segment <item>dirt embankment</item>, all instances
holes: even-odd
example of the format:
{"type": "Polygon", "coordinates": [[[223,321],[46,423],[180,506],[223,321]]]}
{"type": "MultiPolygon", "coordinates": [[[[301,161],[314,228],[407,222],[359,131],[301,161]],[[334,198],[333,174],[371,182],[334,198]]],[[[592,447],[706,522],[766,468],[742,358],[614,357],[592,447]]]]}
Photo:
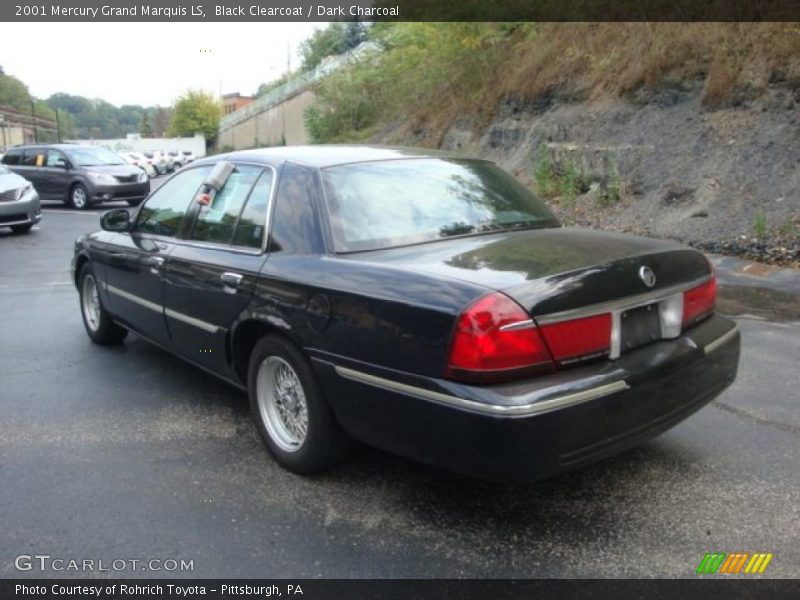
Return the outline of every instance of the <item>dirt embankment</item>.
{"type": "Polygon", "coordinates": [[[491,158],[546,196],[553,210],[567,223],[676,239],[714,251],[800,267],[800,88],[793,82],[777,79],[755,97],[734,98],[727,108],[709,110],[702,101],[702,81],[645,92],[630,97],[574,102],[555,96],[542,96],[532,101],[508,96],[500,102],[490,122],[465,115],[455,120],[432,145],[431,134],[422,127],[388,127],[375,137],[379,141],[442,147],[491,158]]]}

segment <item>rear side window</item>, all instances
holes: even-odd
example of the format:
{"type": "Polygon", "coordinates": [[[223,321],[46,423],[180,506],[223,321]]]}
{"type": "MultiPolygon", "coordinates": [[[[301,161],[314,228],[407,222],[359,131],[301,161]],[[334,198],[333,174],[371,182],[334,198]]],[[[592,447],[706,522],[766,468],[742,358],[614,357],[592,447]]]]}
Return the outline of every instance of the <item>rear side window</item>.
{"type": "Polygon", "coordinates": [[[236,224],[251,191],[262,170],[260,167],[239,165],[234,172],[230,175],[222,188],[216,195],[210,205],[202,206],[196,218],[190,238],[194,240],[226,244],[230,243],[233,237],[236,224]]]}
{"type": "Polygon", "coordinates": [[[174,237],[178,233],[182,221],[203,180],[210,170],[209,165],[180,172],[174,176],[151,195],[138,214],[135,230],[141,232],[174,237]]]}
{"type": "Polygon", "coordinates": [[[273,179],[272,169],[264,170],[252,190],[239,219],[235,232],[233,241],[233,245],[255,248],[261,248],[266,228],[266,221],[273,179]]]}
{"type": "Polygon", "coordinates": [[[305,168],[287,162],[282,170],[274,208],[270,247],[271,252],[282,252],[292,254],[310,254],[322,251],[322,240],[318,217],[314,204],[316,193],[316,186],[314,174],[305,168]]]}
{"type": "Polygon", "coordinates": [[[21,164],[25,166],[36,166],[40,167],[44,165],[45,161],[45,154],[43,150],[31,149],[24,150],[21,164]]]}
{"type": "Polygon", "coordinates": [[[19,165],[22,154],[21,150],[10,150],[3,156],[2,163],[8,165],[19,165]]]}

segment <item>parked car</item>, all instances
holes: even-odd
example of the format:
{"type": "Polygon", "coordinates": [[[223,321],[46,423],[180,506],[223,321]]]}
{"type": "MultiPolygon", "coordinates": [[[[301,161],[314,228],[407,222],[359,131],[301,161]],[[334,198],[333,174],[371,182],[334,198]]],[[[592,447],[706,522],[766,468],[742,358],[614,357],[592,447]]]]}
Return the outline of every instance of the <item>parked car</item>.
{"type": "Polygon", "coordinates": [[[130,164],[136,166],[143,170],[149,177],[155,177],[157,173],[151,160],[140,154],[133,152],[120,154],[130,164]]]}
{"type": "Polygon", "coordinates": [[[183,156],[184,163],[182,164],[188,164],[192,162],[197,158],[193,151],[182,151],[181,153],[183,156]]]}
{"type": "Polygon", "coordinates": [[[153,166],[156,171],[157,175],[163,175],[168,173],[166,161],[163,157],[152,151],[146,151],[141,154],[151,161],[153,166]]]}
{"type": "Polygon", "coordinates": [[[598,460],[663,432],[711,401],[736,378],[741,340],[736,323],[714,312],[717,280],[704,254],[676,243],[613,233],[563,227],[534,193],[491,162],[426,151],[342,146],[264,148],[205,158],[179,171],[134,212],[111,210],[100,220],[103,230],[77,239],[72,266],[88,337],[100,344],[120,342],[129,329],[248,392],[253,415],[266,446],[281,466],[301,474],[318,471],[341,459],[352,438],[431,464],[493,480],[533,480],[598,460]]]}
{"type": "Polygon", "coordinates": [[[173,157],[169,155],[169,152],[157,150],[152,152],[157,159],[163,160],[166,166],[167,173],[171,173],[175,170],[173,157]]]}
{"type": "Polygon", "coordinates": [[[184,157],[183,154],[177,151],[173,150],[168,152],[168,155],[172,158],[174,170],[180,169],[187,162],[184,157]]]}
{"type": "Polygon", "coordinates": [[[140,169],[128,164],[122,157],[100,146],[69,144],[41,144],[14,147],[8,150],[2,161],[10,170],[27,179],[33,184],[42,199],[52,199],[61,200],[75,208],[83,210],[96,203],[123,200],[132,206],[138,205],[149,194],[150,184],[147,175],[140,169]]]}
{"type": "Polygon", "coordinates": [[[24,178],[14,173],[4,166],[0,164],[0,227],[10,227],[14,233],[27,233],[37,223],[41,220],[41,213],[39,196],[31,183],[24,178]]]}

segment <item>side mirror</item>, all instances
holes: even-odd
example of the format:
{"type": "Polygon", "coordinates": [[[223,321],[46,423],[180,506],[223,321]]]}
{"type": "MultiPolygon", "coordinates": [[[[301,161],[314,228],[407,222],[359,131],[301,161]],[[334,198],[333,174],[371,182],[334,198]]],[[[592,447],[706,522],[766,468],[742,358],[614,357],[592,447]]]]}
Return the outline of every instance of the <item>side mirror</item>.
{"type": "Polygon", "coordinates": [[[100,220],[100,223],[103,230],[115,232],[121,232],[128,231],[131,225],[130,216],[126,209],[114,209],[103,214],[100,220]]]}

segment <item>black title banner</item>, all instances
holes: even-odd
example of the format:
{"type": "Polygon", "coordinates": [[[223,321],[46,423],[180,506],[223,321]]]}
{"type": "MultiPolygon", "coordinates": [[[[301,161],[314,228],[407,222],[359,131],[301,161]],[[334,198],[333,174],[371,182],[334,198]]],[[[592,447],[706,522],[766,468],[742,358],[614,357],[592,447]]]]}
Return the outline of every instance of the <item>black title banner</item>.
{"type": "Polygon", "coordinates": [[[687,2],[672,0],[311,0],[225,0],[176,2],[124,0],[13,0],[0,3],[0,21],[76,22],[221,21],[251,22],[360,20],[365,21],[680,21],[726,21],[735,22],[800,20],[800,2],[796,0],[691,0],[687,2]]]}
{"type": "Polygon", "coordinates": [[[682,580],[295,580],[288,579],[266,580],[116,580],[110,579],[32,580],[0,580],[0,598],[7,600],[35,599],[40,600],[82,600],[91,599],[114,600],[198,600],[245,600],[274,598],[312,600],[441,600],[457,598],[461,600],[532,600],[536,598],[585,599],[598,598],[633,599],[702,598],[706,600],[732,600],[738,598],[779,600],[798,597],[800,582],[789,580],[740,580],[707,578],[682,580]]]}

